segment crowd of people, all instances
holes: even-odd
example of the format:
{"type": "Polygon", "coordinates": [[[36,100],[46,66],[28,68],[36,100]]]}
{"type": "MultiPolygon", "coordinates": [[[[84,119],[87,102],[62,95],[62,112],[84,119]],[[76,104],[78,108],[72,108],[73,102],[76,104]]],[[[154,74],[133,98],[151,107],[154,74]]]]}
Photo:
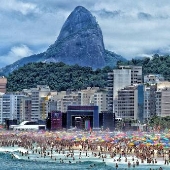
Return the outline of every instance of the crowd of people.
{"type": "MultiPolygon", "coordinates": [[[[75,137],[71,139],[67,139],[66,136],[71,134],[64,132],[59,132],[65,135],[57,135],[60,133],[52,132],[21,132],[5,131],[0,133],[0,147],[17,147],[26,149],[21,151],[20,152],[20,156],[26,157],[24,158],[38,160],[39,158],[44,159],[48,158],[48,160],[57,161],[60,163],[78,163],[86,159],[96,159],[101,162],[106,163],[109,159],[117,169],[121,163],[127,164],[127,168],[139,166],[145,164],[151,165],[159,165],[160,162],[167,166],[169,165],[170,155],[170,148],[165,148],[161,145],[144,144],[144,142],[139,142],[135,145],[135,141],[132,141],[132,137],[124,137],[124,136],[117,138],[112,134],[113,140],[95,140],[95,134],[98,139],[100,132],[97,136],[95,131],[90,134],[87,132],[85,133],[83,138],[78,140],[75,137]],[[93,135],[93,138],[90,138],[90,135],[93,135]]],[[[15,155],[13,154],[10,156],[15,160],[15,155]]],[[[91,167],[95,167],[94,163],[91,167]]],[[[77,134],[74,132],[73,136],[77,134]]],[[[159,169],[162,170],[161,166],[159,169]]]]}

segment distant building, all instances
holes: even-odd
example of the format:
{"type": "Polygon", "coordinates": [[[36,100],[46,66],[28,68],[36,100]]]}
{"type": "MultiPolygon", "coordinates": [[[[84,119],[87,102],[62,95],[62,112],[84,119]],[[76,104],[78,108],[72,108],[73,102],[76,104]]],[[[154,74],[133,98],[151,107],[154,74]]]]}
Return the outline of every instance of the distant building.
{"type": "Polygon", "coordinates": [[[138,84],[142,84],[143,83],[142,72],[142,66],[130,66],[131,70],[131,85],[138,84]]]}
{"type": "Polygon", "coordinates": [[[156,115],[156,85],[153,84],[148,86],[145,85],[144,88],[144,120],[147,120],[152,117],[156,115]]]}
{"type": "Polygon", "coordinates": [[[94,106],[98,106],[99,108],[99,113],[104,112],[108,111],[107,110],[107,91],[98,90],[98,91],[94,93],[94,102],[93,100],[94,106]]]}
{"type": "Polygon", "coordinates": [[[0,76],[0,92],[5,93],[6,93],[6,90],[7,78],[6,79],[3,75],[1,78],[0,76]]]}
{"type": "Polygon", "coordinates": [[[95,91],[96,93],[98,89],[99,91],[99,87],[87,87],[87,89],[82,90],[78,92],[79,96],[80,104],[83,106],[88,106],[92,104],[93,104],[93,98],[95,91]]]}
{"type": "Polygon", "coordinates": [[[20,116],[20,122],[21,122],[25,120],[27,121],[31,121],[31,110],[32,102],[30,96],[26,97],[28,96],[24,97],[21,99],[21,105],[20,109],[22,114],[20,116]]]}
{"type": "Polygon", "coordinates": [[[118,113],[117,107],[118,105],[118,90],[120,90],[128,86],[136,84],[140,84],[143,82],[142,79],[142,67],[140,66],[119,66],[119,68],[118,69],[114,69],[113,72],[109,73],[108,74],[108,111],[111,112],[115,113],[115,116],[118,117],[117,113],[118,113]]]}
{"type": "Polygon", "coordinates": [[[156,99],[156,115],[163,117],[170,116],[170,82],[159,82],[161,83],[157,83],[156,99]]]}
{"type": "Polygon", "coordinates": [[[150,84],[155,84],[159,82],[164,81],[164,77],[162,75],[158,74],[148,74],[150,75],[145,75],[144,77],[144,81],[145,85],[146,83],[152,85],[150,84]]]}
{"type": "Polygon", "coordinates": [[[63,112],[61,113],[66,113],[67,111],[68,106],[72,106],[83,105],[85,106],[94,105],[94,96],[95,92],[96,92],[100,89],[97,87],[86,87],[88,88],[83,90],[77,91],[64,91],[58,92],[54,97],[53,95],[53,100],[57,101],[57,110],[63,112]]]}
{"type": "Polygon", "coordinates": [[[29,94],[31,98],[31,121],[34,121],[43,120],[47,117],[48,111],[48,104],[47,100],[49,99],[45,98],[49,95],[50,95],[50,90],[49,86],[45,85],[37,85],[37,88],[25,89],[22,91],[29,94]]]}
{"type": "Polygon", "coordinates": [[[159,116],[163,117],[170,116],[170,82],[166,81],[158,81],[157,83],[153,83],[153,81],[152,80],[152,84],[148,85],[150,84],[145,85],[144,96],[144,119],[147,120],[154,116],[159,116]]]}
{"type": "Polygon", "coordinates": [[[62,91],[62,96],[60,93],[57,97],[56,95],[57,106],[57,110],[63,112],[61,113],[66,113],[67,111],[68,106],[73,105],[79,105],[80,103],[79,99],[78,92],[64,93],[62,91]]]}
{"type": "Polygon", "coordinates": [[[16,119],[18,123],[19,122],[21,121],[21,117],[23,114],[21,107],[22,103],[21,100],[26,96],[23,94],[17,94],[13,93],[9,93],[7,94],[3,94],[0,98],[0,103],[1,101],[0,108],[0,123],[4,123],[6,119],[12,120],[16,119]]]}
{"type": "Polygon", "coordinates": [[[117,108],[118,108],[116,113],[119,118],[133,120],[138,120],[143,121],[143,114],[144,98],[144,94],[143,85],[134,85],[132,86],[128,86],[118,91],[118,101],[117,108]]]}
{"type": "MultiPolygon", "coordinates": [[[[51,112],[57,110],[57,101],[56,101],[52,98],[51,97],[48,101],[48,112],[51,112]]],[[[52,97],[53,97],[53,96],[52,95],[52,97]]]]}
{"type": "Polygon", "coordinates": [[[131,69],[128,69],[121,68],[117,69],[114,69],[112,73],[108,73],[108,111],[111,112],[115,113],[116,115],[115,114],[116,118],[118,116],[117,113],[117,108],[115,108],[116,106],[117,101],[118,91],[119,90],[127,86],[131,85],[131,69]]]}
{"type": "Polygon", "coordinates": [[[142,123],[144,123],[144,85],[143,84],[139,84],[138,86],[137,84],[138,96],[138,120],[142,123]]]}
{"type": "Polygon", "coordinates": [[[119,118],[130,119],[136,120],[138,117],[138,92],[136,86],[128,86],[118,91],[118,112],[116,112],[116,114],[119,118]]]}

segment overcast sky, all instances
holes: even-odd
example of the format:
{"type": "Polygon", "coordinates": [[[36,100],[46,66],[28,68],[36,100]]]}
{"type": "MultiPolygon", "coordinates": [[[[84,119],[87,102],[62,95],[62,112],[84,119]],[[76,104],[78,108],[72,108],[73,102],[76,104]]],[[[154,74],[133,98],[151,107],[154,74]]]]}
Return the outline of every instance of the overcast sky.
{"type": "Polygon", "coordinates": [[[45,51],[57,38],[61,28],[68,16],[74,9],[77,6],[83,6],[89,10],[96,18],[102,30],[104,40],[105,48],[118,54],[119,54],[128,59],[135,57],[150,56],[155,53],[162,54],[170,54],[170,0],[0,0],[0,67],[3,67],[14,62],[20,58],[45,51]]]}

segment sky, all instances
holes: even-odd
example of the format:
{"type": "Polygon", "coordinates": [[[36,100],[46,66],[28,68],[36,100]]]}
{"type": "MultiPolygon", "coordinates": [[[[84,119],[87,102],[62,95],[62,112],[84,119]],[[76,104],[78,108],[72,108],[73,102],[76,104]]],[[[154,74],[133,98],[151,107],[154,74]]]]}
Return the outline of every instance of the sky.
{"type": "Polygon", "coordinates": [[[154,54],[157,53],[161,55],[165,55],[170,54],[170,0],[93,0],[0,0],[0,68],[10,64],[22,58],[45,51],[49,46],[55,42],[60,32],[61,28],[68,16],[74,9],[77,6],[83,6],[91,12],[96,19],[102,30],[105,47],[106,49],[121,55],[127,59],[131,59],[137,57],[150,57],[154,54]]]}

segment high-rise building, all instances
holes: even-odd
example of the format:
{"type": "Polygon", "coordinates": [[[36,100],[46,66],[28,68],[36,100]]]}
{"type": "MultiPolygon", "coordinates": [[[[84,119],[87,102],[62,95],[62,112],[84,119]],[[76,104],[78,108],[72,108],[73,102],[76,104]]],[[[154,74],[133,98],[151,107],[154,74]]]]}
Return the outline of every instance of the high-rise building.
{"type": "Polygon", "coordinates": [[[128,69],[121,68],[117,69],[114,69],[112,73],[108,73],[108,111],[115,113],[116,118],[119,115],[116,115],[116,109],[118,108],[115,108],[117,102],[118,90],[119,90],[127,86],[131,85],[131,69],[128,69]]]}
{"type": "Polygon", "coordinates": [[[170,102],[170,82],[165,81],[161,81],[160,78],[157,82],[155,79],[155,76],[150,76],[153,77],[149,80],[144,83],[146,83],[144,93],[144,119],[147,120],[152,117],[157,115],[163,117],[170,116],[170,106],[169,108],[170,102]]]}
{"type": "Polygon", "coordinates": [[[117,117],[124,119],[135,120],[141,120],[139,121],[143,122],[143,116],[144,98],[144,92],[143,85],[141,84],[139,85],[127,86],[124,88],[120,90],[118,90],[118,97],[117,108],[118,108],[116,113],[117,117]]]}
{"type": "Polygon", "coordinates": [[[119,68],[118,69],[114,69],[113,72],[109,73],[108,74],[108,111],[111,112],[115,113],[115,116],[118,117],[117,113],[118,113],[117,107],[118,105],[118,90],[120,90],[128,86],[135,84],[141,84],[142,82],[142,67],[140,66],[119,66],[119,68]]]}
{"type": "Polygon", "coordinates": [[[170,116],[170,88],[165,88],[162,90],[161,103],[161,116],[163,117],[170,116]]]}
{"type": "Polygon", "coordinates": [[[157,90],[156,93],[156,115],[161,117],[161,102],[162,90],[157,90]]]}
{"type": "Polygon", "coordinates": [[[138,117],[138,94],[137,87],[135,86],[128,86],[120,90],[118,90],[118,109],[115,114],[119,117],[122,118],[128,119],[132,119],[136,120],[138,117]]]}
{"type": "Polygon", "coordinates": [[[130,66],[131,70],[131,85],[135,84],[139,84],[143,83],[142,72],[142,66],[130,66]]]}
{"type": "Polygon", "coordinates": [[[26,120],[31,121],[31,100],[30,96],[26,93],[22,93],[25,95],[21,98],[20,103],[20,114],[21,112],[20,117],[20,122],[25,121],[26,120]]]}
{"type": "Polygon", "coordinates": [[[152,117],[156,115],[156,85],[153,84],[148,86],[145,85],[144,90],[144,120],[147,120],[152,117]]]}
{"type": "Polygon", "coordinates": [[[159,74],[148,74],[150,75],[145,75],[144,78],[145,89],[144,92],[144,120],[146,120],[146,121],[152,117],[156,115],[159,116],[161,116],[161,109],[162,93],[162,89],[164,89],[166,87],[170,87],[169,84],[169,82],[165,82],[163,76],[159,74]]]}
{"type": "Polygon", "coordinates": [[[50,94],[47,94],[47,96],[44,96],[40,97],[40,120],[45,120],[48,114],[48,102],[49,100],[48,95],[50,94]]]}
{"type": "Polygon", "coordinates": [[[49,86],[45,85],[37,85],[37,87],[35,88],[28,89],[24,89],[23,92],[28,93],[30,95],[31,101],[31,119],[32,121],[43,120],[47,117],[48,111],[48,102],[45,100],[48,95],[50,95],[50,90],[49,86]]]}
{"type": "Polygon", "coordinates": [[[11,94],[3,94],[0,99],[1,104],[0,105],[0,113],[1,117],[0,121],[1,121],[0,123],[4,123],[6,119],[13,120],[15,119],[16,120],[19,122],[21,121],[21,115],[23,114],[21,108],[21,101],[23,97],[24,99],[25,95],[21,94],[9,93],[11,94]]]}
{"type": "Polygon", "coordinates": [[[156,99],[156,115],[163,117],[170,116],[170,82],[160,82],[158,83],[157,84],[156,99]]]}

